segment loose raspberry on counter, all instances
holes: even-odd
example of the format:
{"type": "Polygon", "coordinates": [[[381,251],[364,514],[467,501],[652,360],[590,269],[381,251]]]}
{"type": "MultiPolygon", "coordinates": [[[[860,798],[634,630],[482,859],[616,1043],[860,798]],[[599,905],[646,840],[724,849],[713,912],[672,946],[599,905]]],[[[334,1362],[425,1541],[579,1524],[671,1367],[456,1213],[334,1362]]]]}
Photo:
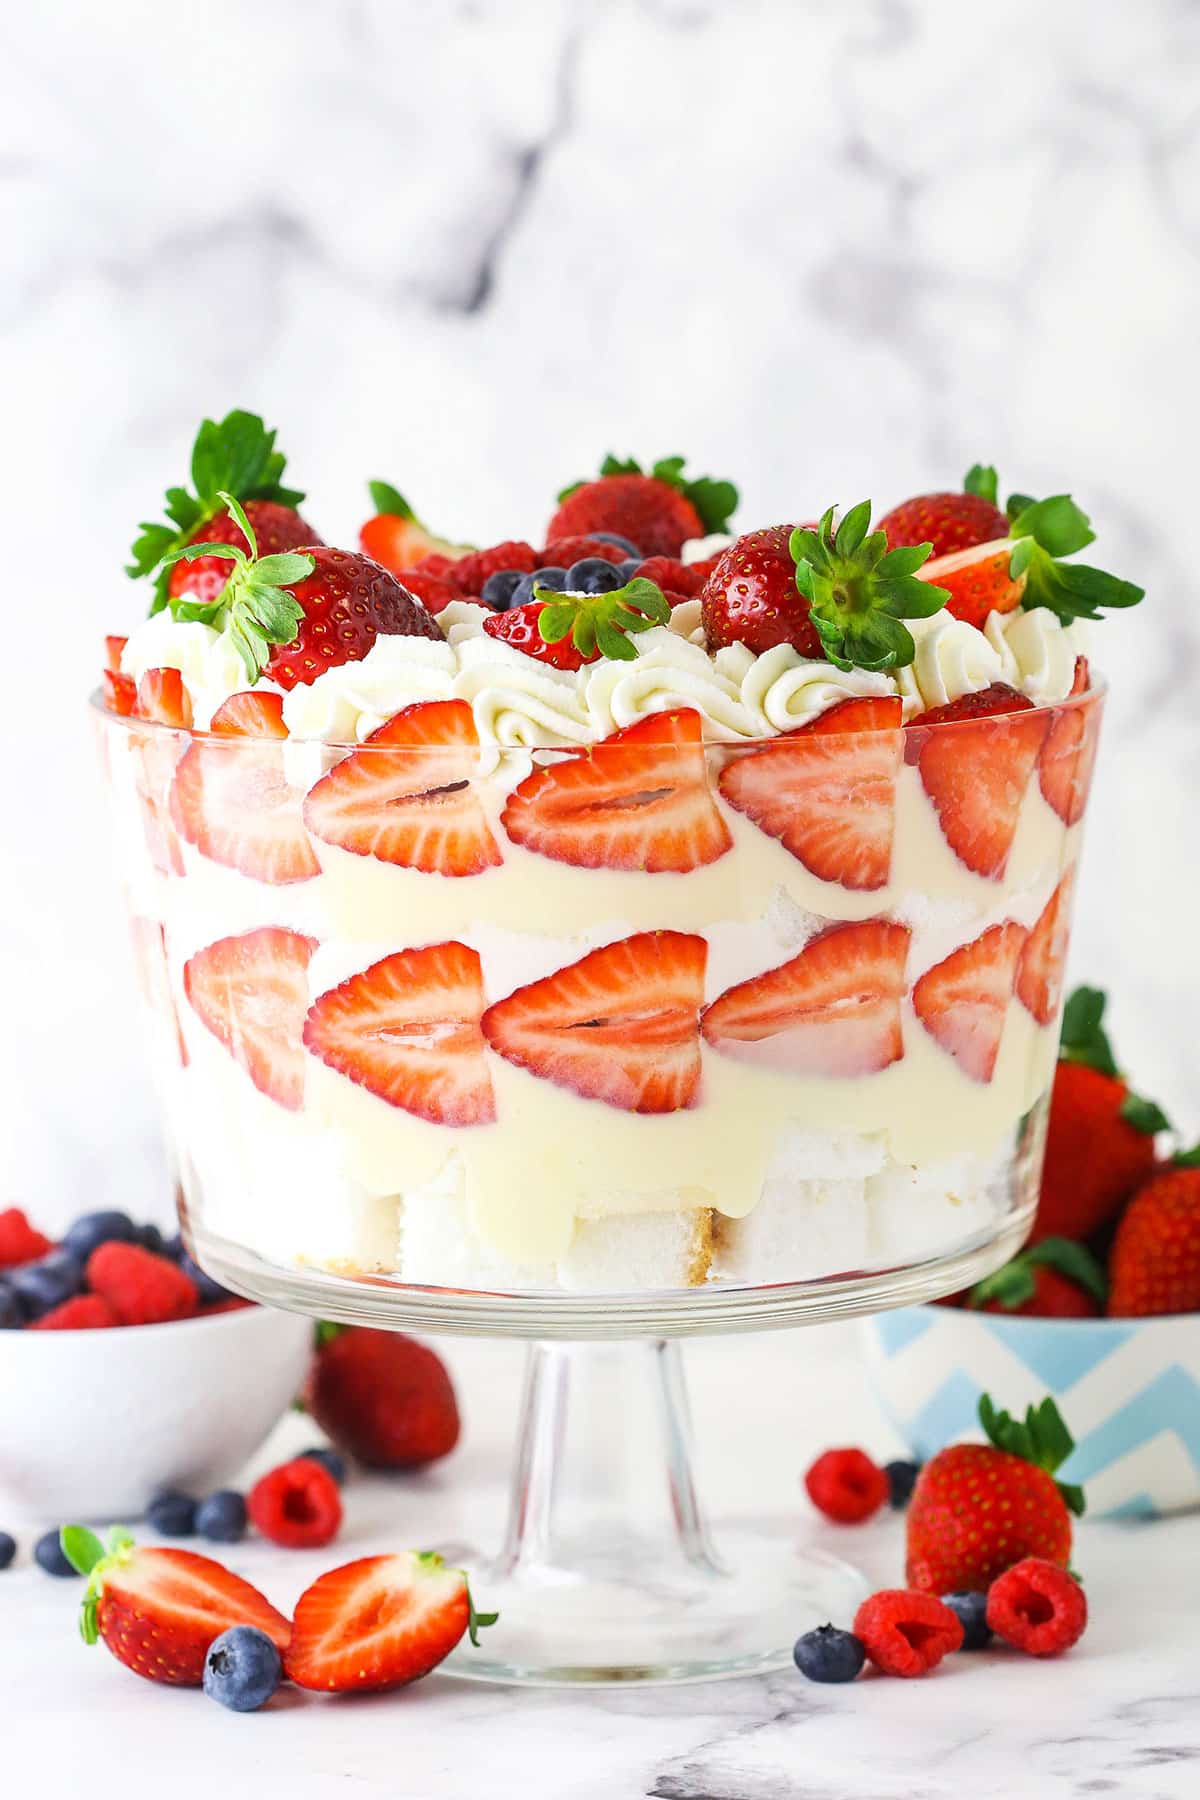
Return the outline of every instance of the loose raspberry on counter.
{"type": "Polygon", "coordinates": [[[316,1548],[330,1543],[337,1534],[342,1520],[342,1505],[338,1486],[326,1469],[309,1457],[301,1457],[280,1466],[259,1479],[247,1497],[247,1509],[252,1524],[267,1540],[287,1548],[316,1548]]]}
{"type": "Polygon", "coordinates": [[[862,1641],[868,1658],[882,1673],[907,1678],[923,1676],[937,1666],[946,1655],[962,1648],[964,1633],[959,1617],[945,1604],[931,1595],[903,1589],[879,1591],[861,1604],[853,1622],[853,1634],[862,1641]]]}
{"type": "Polygon", "coordinates": [[[1076,1644],[1086,1628],[1088,1613],[1086,1596],[1078,1580],[1067,1571],[1040,1558],[1032,1557],[1022,1560],[996,1579],[988,1591],[986,1621],[992,1632],[1026,1654],[1042,1657],[1058,1654],[1076,1644]]]}
{"type": "Polygon", "coordinates": [[[829,1449],[813,1463],[804,1477],[805,1487],[812,1502],[823,1514],[839,1523],[860,1523],[871,1517],[890,1499],[890,1483],[887,1473],[862,1451],[856,1448],[829,1449]]]}

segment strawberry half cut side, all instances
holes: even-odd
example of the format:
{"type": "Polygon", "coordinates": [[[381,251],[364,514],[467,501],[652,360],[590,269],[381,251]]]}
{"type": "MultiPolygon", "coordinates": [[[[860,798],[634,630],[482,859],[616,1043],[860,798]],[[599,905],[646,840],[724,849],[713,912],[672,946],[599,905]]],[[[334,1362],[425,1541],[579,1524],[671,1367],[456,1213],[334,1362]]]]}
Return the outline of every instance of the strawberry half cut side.
{"type": "Polygon", "coordinates": [[[314,939],[281,927],[262,927],[246,933],[221,939],[197,951],[184,966],[184,987],[187,998],[198,1018],[244,1069],[257,1089],[288,1110],[298,1111],[303,1104],[305,1071],[302,1032],[308,1001],[308,964],[317,945],[314,939]]]}
{"type": "Polygon", "coordinates": [[[535,1075],[623,1110],[644,1113],[666,1113],[693,1106],[699,1097],[701,1069],[698,1020],[708,947],[703,937],[665,930],[639,933],[591,952],[578,961],[511,994],[485,1012],[481,1027],[490,1046],[505,1059],[535,1075]]]}
{"type": "Polygon", "coordinates": [[[1063,876],[1030,932],[1021,952],[1016,974],[1016,993],[1022,1004],[1040,1025],[1049,1025],[1057,1014],[1061,999],[1070,925],[1072,893],[1075,871],[1073,866],[1063,876]]]}
{"type": "Polygon", "coordinates": [[[310,1008],[303,1030],[303,1044],[320,1060],[390,1104],[433,1123],[462,1126],[492,1121],[496,1115],[481,1023],[485,1002],[479,953],[456,941],[391,954],[320,996],[310,1008]]]}
{"type": "Polygon", "coordinates": [[[283,754],[276,742],[287,737],[279,694],[247,692],[231,696],[214,712],[209,729],[214,736],[231,741],[217,744],[196,741],[190,746],[176,769],[171,799],[171,815],[181,835],[209,859],[272,886],[309,881],[321,872],[300,815],[300,797],[287,782],[283,754]]]}
{"type": "Polygon", "coordinates": [[[937,814],[944,838],[960,861],[987,880],[1002,879],[1020,818],[1023,799],[1051,722],[1049,709],[1035,709],[1027,697],[999,682],[986,689],[920,715],[907,728],[906,759],[918,763],[921,780],[937,814]]]}
{"type": "Polygon", "coordinates": [[[1026,929],[1012,920],[991,927],[967,945],[960,947],[920,977],[913,987],[913,1006],[924,1027],[970,1079],[982,1083],[990,1083],[995,1069],[1009,1001],[1014,989],[1018,959],[1027,936],[1026,929]]]}
{"type": "Polygon", "coordinates": [[[852,1077],[879,1071],[902,1058],[901,1002],[905,991],[905,966],[911,934],[905,926],[881,919],[833,926],[812,939],[799,954],[786,963],[728,989],[705,1010],[701,1027],[705,1040],[723,1054],[798,1075],[852,1077]]]}
{"type": "Polygon", "coordinates": [[[876,890],[886,885],[890,874],[897,772],[900,765],[902,704],[898,696],[855,698],[839,703],[809,723],[757,750],[734,756],[718,778],[721,795],[819,878],[855,890],[876,890]]]}
{"type": "Polygon", "coordinates": [[[473,782],[478,773],[479,740],[470,706],[462,699],[418,703],[397,713],[316,783],[304,801],[304,821],[315,835],[356,855],[451,877],[475,876],[503,862],[473,782]]]}
{"type": "Polygon", "coordinates": [[[692,708],[646,717],[566,759],[536,770],[517,787],[504,808],[501,820],[512,842],[551,859],[584,867],[659,872],[685,872],[714,862],[732,847],[732,839],[709,788],[701,716],[692,708]]]}

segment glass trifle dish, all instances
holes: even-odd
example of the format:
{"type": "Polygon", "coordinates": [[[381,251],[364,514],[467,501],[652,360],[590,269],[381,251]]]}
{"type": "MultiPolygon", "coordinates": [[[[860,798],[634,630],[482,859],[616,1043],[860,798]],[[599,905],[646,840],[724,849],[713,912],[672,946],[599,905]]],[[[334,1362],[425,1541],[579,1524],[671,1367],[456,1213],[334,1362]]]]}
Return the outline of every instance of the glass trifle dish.
{"type": "Polygon", "coordinates": [[[617,1294],[838,1282],[1019,1238],[1036,1193],[1080,838],[1102,707],[1079,620],[1140,597],[1137,589],[1071,560],[1092,534],[1069,499],[997,505],[994,472],[974,469],[966,491],[906,501],[871,528],[869,506],[732,537],[730,484],[687,480],[676,458],[644,471],[622,463],[565,494],[542,539],[473,550],[432,538],[395,491],[378,484],[358,552],[326,547],[298,513],[271,436],[250,414],[203,426],[194,493],[175,489],[171,524],[143,529],[133,566],[154,583],[154,612],[125,639],[110,640],[100,724],[186,1226],[200,1244],[282,1268],[459,1292],[617,1294]]]}

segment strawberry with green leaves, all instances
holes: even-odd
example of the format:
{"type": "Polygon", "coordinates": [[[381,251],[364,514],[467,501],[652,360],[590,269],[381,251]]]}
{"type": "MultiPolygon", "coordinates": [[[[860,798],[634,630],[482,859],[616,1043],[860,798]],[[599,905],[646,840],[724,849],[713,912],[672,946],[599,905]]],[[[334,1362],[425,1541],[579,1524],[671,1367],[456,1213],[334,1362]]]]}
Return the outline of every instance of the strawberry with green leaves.
{"type": "Polygon", "coordinates": [[[1048,1237],[1022,1251],[1019,1255],[971,1289],[967,1305],[982,1312],[1056,1318],[1090,1318],[1103,1313],[1108,1287],[1103,1268],[1085,1246],[1060,1237],[1048,1237]]]}
{"type": "Polygon", "coordinates": [[[940,610],[948,597],[945,591],[917,574],[929,557],[929,544],[891,548],[883,531],[871,529],[871,502],[863,501],[854,506],[835,527],[833,507],[826,510],[816,527],[802,526],[792,532],[789,547],[796,565],[795,584],[820,641],[825,657],[840,669],[886,670],[912,664],[916,645],[903,620],[928,617],[940,610]]]}
{"type": "Polygon", "coordinates": [[[561,593],[550,588],[535,587],[533,601],[505,612],[493,614],[484,620],[483,631],[525,654],[560,670],[575,670],[602,657],[623,661],[634,660],[638,650],[630,637],[670,622],[671,607],[656,583],[637,576],[624,586],[610,592],[595,594],[561,593]]]}
{"type": "Polygon", "coordinates": [[[618,459],[609,454],[602,462],[599,479],[575,483],[559,492],[559,505],[547,528],[546,540],[603,532],[616,533],[636,544],[644,557],[678,557],[685,540],[725,531],[738,502],[738,491],[731,482],[706,477],[686,478],[684,457],[674,456],[658,459],[647,473],[635,459],[618,459]]]}
{"type": "Polygon", "coordinates": [[[1200,1312],[1200,1150],[1198,1146],[1160,1167],[1136,1193],[1121,1216],[1109,1256],[1109,1314],[1118,1317],[1138,1317],[1200,1312]]]}
{"type": "Polygon", "coordinates": [[[188,545],[233,543],[244,552],[250,547],[237,520],[231,519],[227,496],[233,495],[242,505],[262,554],[275,554],[323,542],[296,510],[305,495],[281,483],[287,458],[275,448],[275,431],[267,431],[261,416],[235,409],[219,422],[205,418],[197,433],[191,456],[191,488],[175,486],[166,490],[164,522],[142,522],[126,572],[132,577],[154,576],[152,614],[163,610],[170,600],[188,597],[203,603],[216,600],[229,574],[222,557],[198,552],[183,566],[173,554],[188,545]]]}
{"type": "Polygon", "coordinates": [[[454,544],[429,532],[402,493],[389,483],[372,479],[367,485],[376,511],[361,527],[359,538],[361,551],[397,576],[413,569],[428,555],[442,555],[453,561],[464,555],[467,547],[454,544]]]}

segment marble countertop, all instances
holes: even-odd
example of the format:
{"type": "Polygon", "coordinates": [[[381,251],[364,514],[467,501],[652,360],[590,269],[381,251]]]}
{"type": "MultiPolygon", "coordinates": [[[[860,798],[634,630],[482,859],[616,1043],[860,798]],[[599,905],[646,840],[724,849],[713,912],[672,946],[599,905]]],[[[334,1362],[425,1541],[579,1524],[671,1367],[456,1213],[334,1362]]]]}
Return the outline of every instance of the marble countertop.
{"type": "MultiPolygon", "coordinates": [[[[151,1688],[127,1675],[101,1650],[86,1653],[72,1631],[77,1589],[23,1564],[0,1577],[0,1709],[5,1791],[124,1800],[135,1766],[138,1792],[188,1800],[262,1791],[296,1800],[336,1793],[424,1800],[724,1800],[1055,1800],[1095,1795],[1184,1800],[1200,1781],[1199,1620],[1194,1572],[1200,1561],[1200,1517],[1145,1524],[1082,1524],[1076,1551],[1093,1612],[1089,1632],[1069,1658],[1040,1664],[1008,1652],[956,1657],[922,1683],[867,1677],[846,1688],[816,1688],[792,1673],[665,1689],[554,1691],[486,1687],[435,1676],[397,1695],[341,1702],[284,1694],[263,1715],[231,1716],[193,1692],[151,1688]]],[[[853,1327],[695,1344],[687,1353],[707,1496],[717,1516],[796,1522],[797,1533],[852,1557],[879,1586],[899,1580],[903,1525],[893,1517],[848,1533],[820,1524],[796,1489],[799,1471],[832,1438],[894,1452],[862,1381],[853,1327]]],[[[348,1489],[344,1557],[473,1529],[487,1539],[499,1533],[519,1360],[512,1348],[458,1343],[449,1349],[467,1421],[463,1447],[441,1470],[414,1481],[358,1480],[348,1489]]],[[[292,1601],[329,1555],[282,1552],[248,1541],[231,1560],[283,1604],[292,1601]]],[[[293,1416],[255,1462],[265,1466],[312,1431],[293,1416]]]]}

